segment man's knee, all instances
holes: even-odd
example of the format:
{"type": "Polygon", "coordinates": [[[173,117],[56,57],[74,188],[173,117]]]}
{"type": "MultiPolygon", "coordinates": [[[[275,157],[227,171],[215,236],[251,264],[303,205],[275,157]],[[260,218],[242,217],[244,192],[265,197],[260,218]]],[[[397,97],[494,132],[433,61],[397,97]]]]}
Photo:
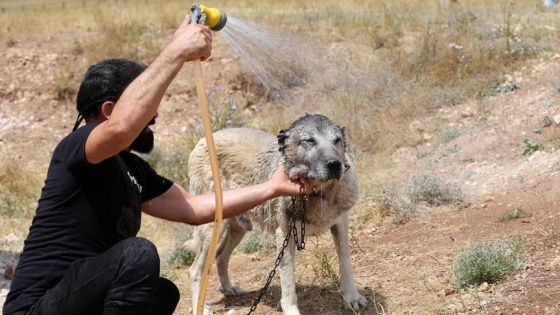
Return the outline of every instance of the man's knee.
{"type": "Polygon", "coordinates": [[[138,237],[130,238],[123,241],[125,248],[123,252],[122,258],[124,261],[124,265],[128,268],[143,270],[145,272],[153,273],[159,275],[160,267],[160,260],[159,255],[155,246],[152,242],[144,238],[138,237]]]}

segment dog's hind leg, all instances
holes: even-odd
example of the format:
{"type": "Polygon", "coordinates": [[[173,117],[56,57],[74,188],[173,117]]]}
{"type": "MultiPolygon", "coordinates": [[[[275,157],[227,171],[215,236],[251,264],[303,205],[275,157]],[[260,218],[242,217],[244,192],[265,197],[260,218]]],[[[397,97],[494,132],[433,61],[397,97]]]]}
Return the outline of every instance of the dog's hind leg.
{"type": "Polygon", "coordinates": [[[346,302],[346,306],[356,311],[359,311],[363,309],[367,306],[367,299],[358,293],[357,289],[352,266],[350,257],[349,242],[349,231],[348,214],[344,213],[339,219],[337,223],[330,228],[336,248],[337,254],[339,261],[340,289],[346,302]]]}
{"type": "MultiPolygon", "coordinates": [[[[300,315],[297,303],[296,287],[294,271],[295,251],[295,244],[293,239],[291,236],[288,245],[284,251],[279,267],[280,271],[281,292],[282,294],[281,301],[281,305],[284,315],[300,315]]],[[[283,242],[288,232],[280,227],[276,228],[276,237],[277,249],[278,255],[283,248],[283,242]]]]}
{"type": "Polygon", "coordinates": [[[247,232],[234,221],[228,221],[224,238],[217,250],[216,259],[217,271],[219,276],[220,282],[219,290],[226,296],[232,296],[244,294],[247,292],[239,287],[232,284],[229,277],[228,268],[231,255],[233,251],[241,241],[246,233],[247,232]]]}

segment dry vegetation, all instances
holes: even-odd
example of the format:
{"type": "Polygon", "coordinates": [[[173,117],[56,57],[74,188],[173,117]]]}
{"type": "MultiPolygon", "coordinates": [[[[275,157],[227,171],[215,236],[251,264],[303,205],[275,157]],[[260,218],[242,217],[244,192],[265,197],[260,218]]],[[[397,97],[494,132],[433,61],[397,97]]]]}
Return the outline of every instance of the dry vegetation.
{"type": "MultiPolygon", "coordinates": [[[[553,185],[560,163],[553,158],[558,146],[555,116],[560,90],[559,56],[560,22],[558,8],[544,8],[537,0],[464,1],[442,8],[439,1],[371,0],[338,1],[241,0],[233,2],[208,1],[205,5],[218,7],[232,17],[250,21],[289,36],[294,49],[335,75],[324,76],[312,90],[303,85],[289,90],[295,96],[289,102],[272,98],[218,34],[214,38],[213,58],[203,65],[216,129],[243,124],[275,133],[305,111],[323,113],[347,129],[351,151],[358,165],[362,190],[361,200],[352,213],[352,251],[359,288],[371,303],[364,314],[556,314],[559,282],[544,275],[560,272],[557,258],[558,198],[553,185]],[[510,237],[517,232],[527,236],[527,269],[519,275],[511,275],[487,287],[469,290],[454,288],[453,260],[472,243],[510,237]],[[506,209],[524,208],[532,215],[499,222],[506,209]]],[[[15,254],[21,250],[51,153],[57,141],[69,131],[74,117],[73,101],[80,79],[88,65],[109,57],[124,57],[149,62],[170,39],[176,26],[189,11],[190,4],[183,1],[103,0],[90,1],[34,0],[0,0],[0,126],[0,232],[0,252],[15,254]]],[[[166,94],[156,128],[159,143],[156,152],[146,157],[159,171],[187,186],[186,158],[201,132],[197,127],[194,80],[188,64],[166,94]]],[[[303,314],[350,314],[340,308],[336,260],[328,237],[318,238],[298,260],[298,293],[303,314]]],[[[253,294],[235,301],[209,292],[213,308],[224,312],[231,306],[245,311],[273,265],[269,247],[252,240],[231,260],[239,265],[232,277],[253,294]],[[244,268],[250,261],[255,267],[244,268]]],[[[164,272],[178,283],[184,296],[177,312],[185,315],[189,307],[186,267],[175,265],[190,258],[178,249],[189,236],[189,229],[147,217],[143,222],[142,235],[155,241],[165,262],[164,272]]],[[[278,313],[279,287],[276,282],[256,313],[278,313]]],[[[306,64],[290,65],[295,73],[306,64]]],[[[15,258],[0,262],[11,264],[15,258]]]]}

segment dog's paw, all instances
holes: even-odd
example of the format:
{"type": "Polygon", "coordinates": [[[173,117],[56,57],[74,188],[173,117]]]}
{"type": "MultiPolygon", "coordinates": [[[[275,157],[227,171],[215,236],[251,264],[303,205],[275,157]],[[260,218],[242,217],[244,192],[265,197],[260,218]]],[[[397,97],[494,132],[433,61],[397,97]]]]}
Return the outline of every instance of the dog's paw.
{"type": "Polygon", "coordinates": [[[238,286],[236,286],[224,287],[221,283],[218,290],[223,293],[226,296],[234,296],[243,295],[247,293],[248,292],[238,286]]]}
{"type": "Polygon", "coordinates": [[[344,296],[346,304],[347,307],[355,311],[360,311],[366,308],[366,307],[368,303],[366,298],[361,295],[357,292],[354,292],[356,293],[346,295],[344,296]]]}
{"type": "Polygon", "coordinates": [[[297,306],[292,306],[290,307],[286,307],[286,309],[283,308],[283,315],[301,315],[297,306]]]}

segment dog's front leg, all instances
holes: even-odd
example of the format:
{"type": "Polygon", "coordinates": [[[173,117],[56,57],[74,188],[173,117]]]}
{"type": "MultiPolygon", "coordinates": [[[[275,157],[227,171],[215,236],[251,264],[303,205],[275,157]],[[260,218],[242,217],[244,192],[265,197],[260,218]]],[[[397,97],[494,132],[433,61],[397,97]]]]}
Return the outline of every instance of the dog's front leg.
{"type": "Polygon", "coordinates": [[[336,224],[330,228],[336,248],[339,262],[340,288],[347,306],[355,311],[359,311],[363,309],[367,306],[367,299],[358,293],[350,257],[349,242],[349,231],[348,214],[344,213],[340,218],[336,224]]]}
{"type": "Polygon", "coordinates": [[[294,272],[295,250],[295,245],[292,237],[291,236],[287,246],[284,250],[283,245],[284,241],[288,232],[280,227],[276,228],[277,255],[283,250],[283,255],[279,267],[280,273],[281,291],[282,295],[281,300],[281,305],[284,315],[300,315],[297,304],[296,285],[294,272]]]}

